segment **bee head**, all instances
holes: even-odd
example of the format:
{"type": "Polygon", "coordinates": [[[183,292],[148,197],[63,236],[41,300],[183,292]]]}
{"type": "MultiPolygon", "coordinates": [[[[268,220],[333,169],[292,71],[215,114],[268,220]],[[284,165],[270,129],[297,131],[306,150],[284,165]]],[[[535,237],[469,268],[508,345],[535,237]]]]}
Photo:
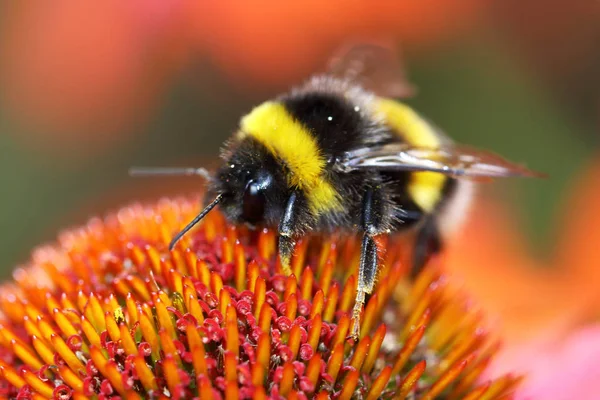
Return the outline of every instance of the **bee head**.
{"type": "Polygon", "coordinates": [[[282,215],[286,200],[290,192],[285,180],[285,171],[281,164],[259,143],[250,138],[246,138],[224,153],[224,164],[217,170],[215,178],[210,186],[208,196],[213,196],[218,193],[222,195],[220,208],[227,218],[238,223],[245,223],[252,226],[264,224],[270,225],[277,224],[282,215]]]}

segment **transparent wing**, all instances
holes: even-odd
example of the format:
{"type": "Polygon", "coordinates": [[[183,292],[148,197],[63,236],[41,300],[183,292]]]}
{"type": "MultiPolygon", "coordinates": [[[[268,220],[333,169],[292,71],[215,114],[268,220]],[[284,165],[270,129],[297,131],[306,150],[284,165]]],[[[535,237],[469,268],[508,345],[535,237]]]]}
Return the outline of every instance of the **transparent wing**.
{"type": "Polygon", "coordinates": [[[476,179],[511,177],[545,177],[545,175],[528,169],[523,166],[511,162],[493,153],[483,150],[458,145],[446,146],[439,148],[420,148],[400,143],[395,143],[372,148],[365,148],[346,153],[344,157],[338,162],[338,169],[346,171],[365,169],[396,171],[429,171],[442,173],[446,175],[458,178],[462,177],[476,179]]]}
{"type": "Polygon", "coordinates": [[[329,61],[327,73],[333,76],[354,82],[382,97],[399,98],[406,98],[412,96],[416,91],[413,85],[411,85],[406,76],[404,67],[399,52],[392,50],[391,46],[378,45],[374,44],[353,43],[340,48],[329,61]]]}

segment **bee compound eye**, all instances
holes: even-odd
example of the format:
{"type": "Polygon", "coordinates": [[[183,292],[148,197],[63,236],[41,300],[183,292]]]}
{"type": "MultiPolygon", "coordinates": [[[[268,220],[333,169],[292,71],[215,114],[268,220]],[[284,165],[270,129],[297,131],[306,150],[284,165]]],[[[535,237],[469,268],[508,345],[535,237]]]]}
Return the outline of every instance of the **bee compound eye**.
{"type": "Polygon", "coordinates": [[[242,216],[245,221],[251,223],[257,223],[263,218],[265,207],[264,187],[257,182],[251,181],[247,185],[243,197],[243,201],[242,216]]]}

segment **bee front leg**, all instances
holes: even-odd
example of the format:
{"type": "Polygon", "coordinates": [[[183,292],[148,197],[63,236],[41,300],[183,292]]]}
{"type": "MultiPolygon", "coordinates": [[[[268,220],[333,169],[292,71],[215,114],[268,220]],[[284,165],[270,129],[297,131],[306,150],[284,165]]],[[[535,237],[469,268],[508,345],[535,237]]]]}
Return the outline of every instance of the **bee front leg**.
{"type": "Polygon", "coordinates": [[[279,254],[283,270],[285,275],[291,275],[290,261],[296,243],[295,239],[297,230],[297,222],[298,208],[297,193],[293,192],[290,196],[286,205],[283,216],[280,221],[278,230],[279,240],[279,254]]]}
{"type": "Polygon", "coordinates": [[[367,294],[371,294],[374,288],[378,267],[378,250],[374,237],[383,232],[384,220],[386,215],[383,209],[384,204],[381,198],[381,193],[372,189],[368,189],[363,198],[362,211],[362,228],[364,232],[361,248],[361,254],[359,267],[357,293],[354,307],[352,317],[354,321],[352,332],[352,336],[357,340],[360,332],[360,316],[367,294]]]}

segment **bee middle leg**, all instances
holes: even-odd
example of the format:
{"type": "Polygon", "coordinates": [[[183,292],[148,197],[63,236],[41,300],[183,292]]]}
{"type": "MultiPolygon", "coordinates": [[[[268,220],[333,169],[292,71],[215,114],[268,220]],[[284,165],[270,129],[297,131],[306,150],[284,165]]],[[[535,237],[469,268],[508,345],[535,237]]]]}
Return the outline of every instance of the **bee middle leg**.
{"type": "Polygon", "coordinates": [[[381,198],[381,193],[373,189],[368,189],[363,198],[362,207],[362,225],[363,235],[359,268],[357,292],[352,317],[354,321],[352,332],[352,336],[357,339],[360,332],[360,318],[361,312],[366,300],[367,295],[372,293],[375,283],[378,270],[378,251],[375,236],[384,232],[384,228],[385,213],[383,209],[383,202],[381,198]]]}
{"type": "Polygon", "coordinates": [[[279,254],[283,270],[285,275],[291,275],[290,262],[296,243],[297,220],[298,208],[297,194],[294,192],[290,195],[278,228],[278,234],[279,254]]]}

